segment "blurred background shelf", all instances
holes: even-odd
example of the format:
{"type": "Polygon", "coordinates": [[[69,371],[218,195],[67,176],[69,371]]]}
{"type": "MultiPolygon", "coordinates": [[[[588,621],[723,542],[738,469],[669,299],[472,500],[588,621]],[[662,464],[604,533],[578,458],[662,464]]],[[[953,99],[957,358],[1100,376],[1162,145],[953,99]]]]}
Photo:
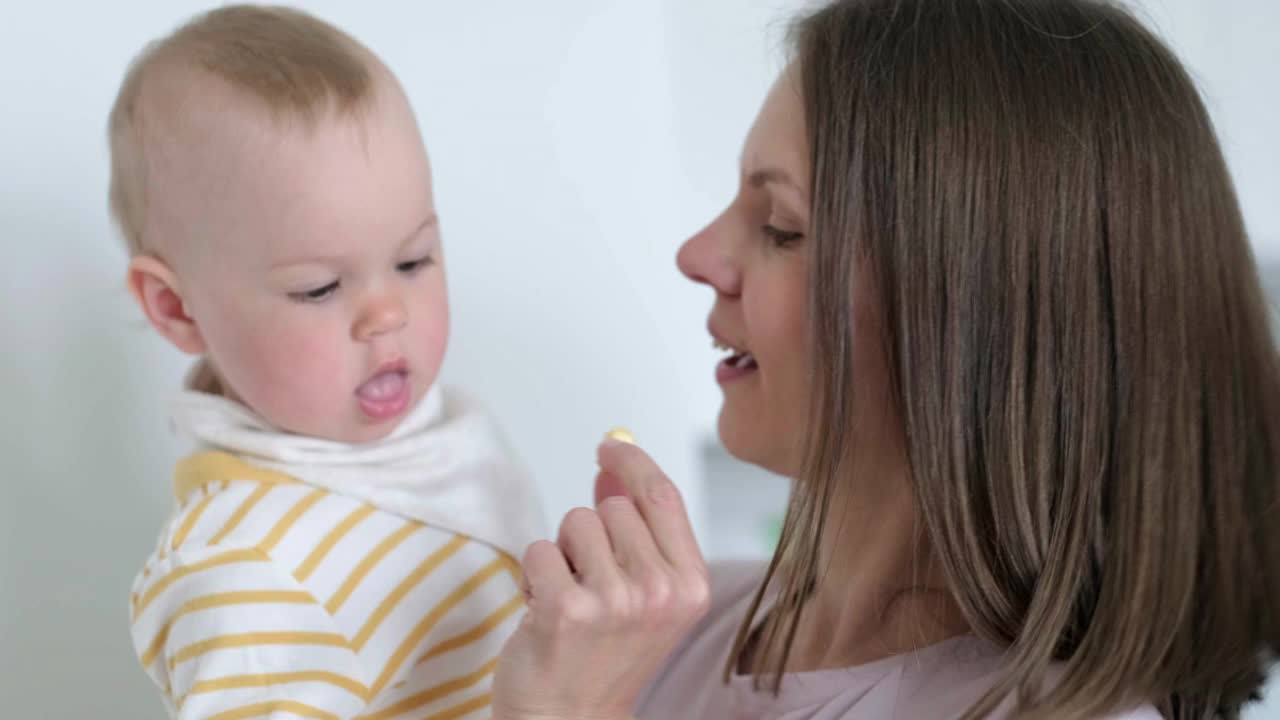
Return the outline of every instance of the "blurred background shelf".
{"type": "Polygon", "coordinates": [[[703,440],[701,471],[705,509],[703,547],[708,559],[767,559],[775,548],[792,481],[732,458],[714,436],[703,440]]]}

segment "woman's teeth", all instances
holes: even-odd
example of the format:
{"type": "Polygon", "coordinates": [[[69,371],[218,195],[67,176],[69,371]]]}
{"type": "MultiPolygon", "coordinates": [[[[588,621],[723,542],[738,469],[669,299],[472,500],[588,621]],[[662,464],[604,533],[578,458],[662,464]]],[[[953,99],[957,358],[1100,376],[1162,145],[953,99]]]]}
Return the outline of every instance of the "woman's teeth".
{"type": "Polygon", "coordinates": [[[756,362],[754,356],[749,352],[737,349],[713,338],[713,347],[717,350],[729,353],[729,357],[724,361],[729,367],[733,367],[739,369],[745,369],[756,366],[756,362]]]}

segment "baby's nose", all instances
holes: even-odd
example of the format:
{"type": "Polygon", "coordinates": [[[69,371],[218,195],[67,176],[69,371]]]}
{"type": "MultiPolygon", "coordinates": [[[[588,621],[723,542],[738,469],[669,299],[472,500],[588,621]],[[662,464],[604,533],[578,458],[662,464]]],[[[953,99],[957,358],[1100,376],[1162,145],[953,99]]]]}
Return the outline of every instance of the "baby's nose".
{"type": "Polygon", "coordinates": [[[364,305],[353,329],[355,339],[365,341],[384,334],[397,331],[403,328],[407,321],[407,307],[397,293],[383,293],[369,299],[364,305]]]}

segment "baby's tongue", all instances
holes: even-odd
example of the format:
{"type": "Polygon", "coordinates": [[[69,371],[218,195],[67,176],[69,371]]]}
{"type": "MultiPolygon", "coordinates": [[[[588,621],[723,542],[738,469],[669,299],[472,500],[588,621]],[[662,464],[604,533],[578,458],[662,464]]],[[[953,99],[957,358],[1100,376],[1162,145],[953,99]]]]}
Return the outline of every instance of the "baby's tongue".
{"type": "Polygon", "coordinates": [[[357,388],[356,394],[362,399],[373,401],[387,400],[395,397],[402,392],[407,381],[403,373],[397,372],[385,372],[376,376],[357,388]]]}

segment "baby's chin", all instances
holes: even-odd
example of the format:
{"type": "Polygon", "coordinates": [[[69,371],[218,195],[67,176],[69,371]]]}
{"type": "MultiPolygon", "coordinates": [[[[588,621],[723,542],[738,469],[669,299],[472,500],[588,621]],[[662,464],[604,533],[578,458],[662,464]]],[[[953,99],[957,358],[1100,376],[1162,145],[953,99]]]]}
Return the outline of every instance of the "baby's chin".
{"type": "Polygon", "coordinates": [[[319,424],[313,423],[284,423],[272,422],[272,424],[290,434],[352,445],[359,445],[377,442],[389,436],[395,429],[403,418],[379,423],[361,423],[357,420],[347,422],[319,424]]]}
{"type": "Polygon", "coordinates": [[[422,402],[432,384],[422,382],[412,373],[408,373],[403,387],[391,390],[402,390],[404,394],[397,399],[398,392],[390,392],[379,395],[371,406],[368,398],[361,398],[355,392],[340,401],[330,397],[318,407],[315,402],[294,404],[279,396],[264,398],[245,397],[233,392],[229,386],[220,384],[217,394],[245,406],[275,428],[291,435],[313,438],[352,445],[360,445],[376,442],[389,436],[422,402]]]}
{"type": "Polygon", "coordinates": [[[409,416],[422,400],[425,393],[415,393],[403,411],[393,416],[375,419],[363,413],[358,406],[342,414],[342,418],[336,421],[324,422],[315,422],[313,418],[278,421],[267,415],[263,415],[272,425],[294,435],[314,438],[352,445],[359,445],[377,442],[389,436],[405,418],[409,416]]]}
{"type": "Polygon", "coordinates": [[[367,426],[355,428],[341,428],[334,432],[328,439],[347,444],[358,445],[373,443],[384,439],[390,435],[399,424],[399,420],[383,423],[376,426],[367,426]]]}

